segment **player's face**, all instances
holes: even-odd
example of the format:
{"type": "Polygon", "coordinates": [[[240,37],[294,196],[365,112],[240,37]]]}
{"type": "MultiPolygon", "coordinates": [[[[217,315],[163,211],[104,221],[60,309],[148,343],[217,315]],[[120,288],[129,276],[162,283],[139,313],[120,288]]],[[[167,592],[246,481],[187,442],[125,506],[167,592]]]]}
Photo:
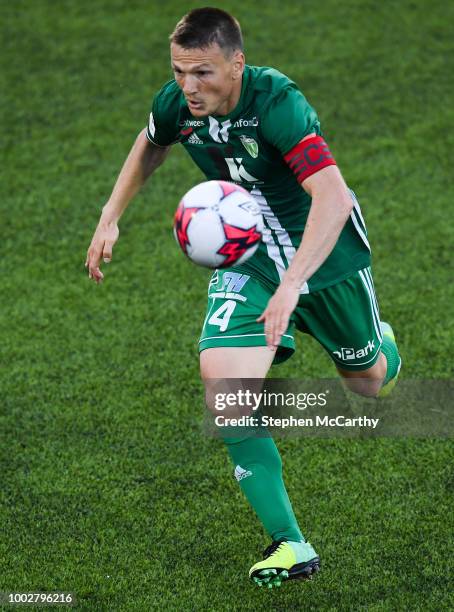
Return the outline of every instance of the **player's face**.
{"type": "Polygon", "coordinates": [[[244,68],[244,54],[239,51],[234,53],[229,59],[218,45],[214,44],[205,49],[186,49],[172,42],[171,47],[172,67],[176,81],[184,93],[191,114],[196,117],[211,115],[225,115],[235,108],[240,96],[242,80],[242,75],[244,68]]]}

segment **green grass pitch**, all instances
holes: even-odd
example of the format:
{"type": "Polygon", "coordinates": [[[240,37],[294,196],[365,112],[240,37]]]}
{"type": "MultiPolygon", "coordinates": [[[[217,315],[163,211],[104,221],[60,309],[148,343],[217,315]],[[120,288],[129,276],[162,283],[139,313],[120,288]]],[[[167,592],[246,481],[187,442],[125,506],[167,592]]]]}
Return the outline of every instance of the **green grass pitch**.
{"type": "MultiPolygon", "coordinates": [[[[153,93],[170,77],[167,37],[180,15],[201,3],[151,0],[0,0],[1,201],[0,430],[0,591],[74,591],[81,610],[452,610],[448,577],[453,575],[452,442],[424,439],[339,440],[285,439],[280,442],[289,493],[304,532],[322,556],[322,571],[313,582],[285,584],[279,591],[259,591],[247,580],[247,570],[268,542],[234,480],[225,449],[202,434],[203,396],[198,376],[197,341],[205,310],[207,272],[190,265],[178,250],[171,232],[173,210],[184,191],[203,178],[183,150],[176,148],[122,218],[119,240],[103,286],[90,285],[82,264],[102,206],[137,132],[146,124],[153,93]]],[[[452,278],[452,164],[454,108],[454,4],[442,0],[282,2],[227,1],[221,4],[242,22],[248,63],[275,66],[296,80],[319,113],[326,138],[347,180],[361,201],[374,251],[374,274],[383,316],[393,324],[403,353],[405,378],[452,378],[452,332],[448,320],[454,300],[452,278]]],[[[334,368],[315,342],[299,336],[297,354],[272,374],[292,378],[334,376],[334,368]]]]}

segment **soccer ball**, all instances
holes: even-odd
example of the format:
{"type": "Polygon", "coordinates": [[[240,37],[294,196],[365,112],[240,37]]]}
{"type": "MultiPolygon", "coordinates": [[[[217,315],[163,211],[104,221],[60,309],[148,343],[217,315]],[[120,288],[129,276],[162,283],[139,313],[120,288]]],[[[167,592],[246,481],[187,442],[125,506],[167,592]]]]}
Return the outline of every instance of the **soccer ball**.
{"type": "Polygon", "coordinates": [[[211,180],[197,185],[188,191],[180,202],[175,215],[174,226],[174,235],[183,252],[196,264],[210,268],[224,268],[243,263],[255,253],[262,237],[263,221],[259,206],[251,195],[243,188],[225,181],[211,180]]]}

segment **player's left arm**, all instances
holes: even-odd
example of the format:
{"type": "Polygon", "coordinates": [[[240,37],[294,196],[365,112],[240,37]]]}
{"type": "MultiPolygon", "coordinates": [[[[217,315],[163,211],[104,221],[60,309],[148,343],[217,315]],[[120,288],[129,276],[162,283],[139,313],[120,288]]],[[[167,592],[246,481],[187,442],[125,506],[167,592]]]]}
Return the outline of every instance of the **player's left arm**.
{"type": "MultiPolygon", "coordinates": [[[[268,345],[273,349],[278,346],[282,335],[286,331],[290,317],[297,304],[302,286],[320,267],[332,251],[353,208],[353,199],[338,168],[321,137],[311,133],[302,140],[292,153],[295,160],[294,169],[298,175],[298,168],[304,170],[299,172],[299,179],[303,188],[313,198],[301,243],[277,290],[258,320],[265,322],[265,330],[268,345]],[[304,160],[316,160],[320,158],[320,164],[306,170],[303,169],[311,164],[304,165],[304,160]],[[314,148],[315,144],[326,147],[324,161],[314,148]],[[303,162],[298,163],[298,151],[303,162]],[[311,174],[311,170],[317,170],[311,174]]],[[[286,160],[292,165],[291,156],[286,160]]]]}
{"type": "MultiPolygon", "coordinates": [[[[333,158],[330,153],[327,159],[330,163],[312,174],[300,177],[303,189],[311,196],[312,200],[301,243],[283,279],[287,283],[300,289],[319,268],[327,258],[333,249],[345,224],[350,216],[354,205],[352,196],[333,158]]],[[[324,142],[320,136],[310,135],[301,141],[302,149],[306,143],[310,144],[316,140],[324,142]]]]}

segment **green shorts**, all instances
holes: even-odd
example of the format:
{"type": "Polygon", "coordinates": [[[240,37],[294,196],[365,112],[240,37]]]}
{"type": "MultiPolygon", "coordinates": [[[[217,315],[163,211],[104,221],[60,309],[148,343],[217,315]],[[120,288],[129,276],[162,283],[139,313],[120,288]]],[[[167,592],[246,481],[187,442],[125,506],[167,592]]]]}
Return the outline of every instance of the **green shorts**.
{"type": "MultiPolygon", "coordinates": [[[[302,294],[275,356],[274,363],[281,363],[290,357],[295,350],[294,329],[310,334],[322,345],[336,364],[343,369],[357,371],[370,368],[378,359],[382,340],[378,307],[370,268],[363,268],[339,283],[313,293],[302,294]]],[[[208,291],[208,307],[199,344],[199,350],[216,347],[266,346],[266,341],[263,322],[257,324],[256,319],[260,316],[273,294],[273,290],[251,276],[228,270],[216,270],[212,276],[208,291]]]]}

